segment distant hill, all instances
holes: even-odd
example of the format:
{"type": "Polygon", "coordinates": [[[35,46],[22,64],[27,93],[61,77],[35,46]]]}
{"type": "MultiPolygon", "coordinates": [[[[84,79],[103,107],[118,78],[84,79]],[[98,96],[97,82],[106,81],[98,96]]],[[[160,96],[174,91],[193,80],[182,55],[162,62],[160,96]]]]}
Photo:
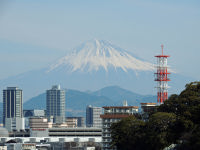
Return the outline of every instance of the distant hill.
{"type": "MultiPolygon", "coordinates": [[[[69,116],[85,116],[86,105],[87,106],[88,105],[99,106],[97,107],[107,106],[122,105],[123,100],[127,100],[129,105],[140,106],[141,101],[142,102],[155,102],[156,100],[156,96],[147,95],[143,95],[137,94],[128,90],[126,90],[117,86],[109,86],[111,87],[106,87],[97,91],[93,92],[83,92],[76,90],[66,90],[66,115],[69,116]]],[[[24,103],[24,109],[46,109],[46,94],[44,93],[32,98],[24,103]]]]}
{"type": "Polygon", "coordinates": [[[132,92],[128,90],[121,88],[118,86],[108,86],[110,87],[106,87],[101,89],[97,91],[92,93],[94,95],[99,96],[103,96],[108,97],[116,102],[121,103],[122,100],[127,100],[132,105],[138,105],[138,102],[137,101],[143,100],[146,96],[132,92]]]}
{"type": "MultiPolygon", "coordinates": [[[[80,116],[84,116],[85,114],[85,109],[87,105],[99,106],[99,107],[103,105],[101,104],[105,104],[107,103],[109,105],[113,104],[112,100],[106,97],[102,96],[97,96],[93,95],[83,92],[81,92],[77,90],[66,90],[66,115],[69,116],[75,116],[79,115],[80,116]]],[[[44,93],[32,98],[24,103],[24,109],[46,109],[46,93],[44,93]]]]}

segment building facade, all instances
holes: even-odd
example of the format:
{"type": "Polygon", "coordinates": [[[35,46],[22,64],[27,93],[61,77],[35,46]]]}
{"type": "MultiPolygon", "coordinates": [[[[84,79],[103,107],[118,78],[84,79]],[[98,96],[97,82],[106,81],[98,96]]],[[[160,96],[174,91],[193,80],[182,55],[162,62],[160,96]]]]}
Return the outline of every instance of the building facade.
{"type": "Polygon", "coordinates": [[[101,115],[102,121],[102,141],[103,145],[102,149],[105,150],[112,149],[110,144],[112,140],[111,138],[111,134],[110,127],[112,123],[120,121],[123,118],[125,118],[135,114],[138,113],[138,107],[136,106],[111,106],[109,107],[103,107],[104,109],[104,113],[105,114],[101,115]]]}
{"type": "Polygon", "coordinates": [[[52,86],[52,89],[46,91],[46,114],[49,120],[50,120],[51,117],[53,117],[53,122],[56,123],[61,123],[65,122],[65,91],[60,89],[60,86],[58,85],[54,85],[56,86],[52,86]]]}
{"type": "Polygon", "coordinates": [[[66,121],[67,127],[76,128],[78,125],[78,119],[76,118],[67,118],[66,121]]]}
{"type": "Polygon", "coordinates": [[[100,107],[94,107],[90,105],[88,107],[87,105],[86,112],[86,126],[89,127],[94,127],[101,128],[102,126],[102,118],[101,120],[100,116],[102,113],[102,108],[100,107]]]}
{"type": "Polygon", "coordinates": [[[86,128],[79,127],[75,128],[49,128],[49,137],[92,137],[90,138],[95,137],[100,137],[101,139],[102,133],[102,129],[98,128],[86,128]]]}
{"type": "Polygon", "coordinates": [[[31,109],[33,110],[23,110],[23,115],[25,119],[25,127],[26,129],[30,128],[29,123],[29,118],[34,117],[45,117],[45,110],[31,109]]]}
{"type": "Polygon", "coordinates": [[[85,118],[83,117],[66,117],[66,122],[68,118],[69,119],[77,119],[77,127],[85,127],[85,118]]]}
{"type": "Polygon", "coordinates": [[[142,113],[147,113],[154,112],[155,111],[157,107],[157,103],[141,103],[142,113]]]}
{"type": "Polygon", "coordinates": [[[52,122],[48,122],[48,119],[43,117],[31,117],[30,119],[29,117],[30,132],[30,136],[33,137],[47,137],[48,135],[48,129],[51,128],[52,128],[52,122]]]}
{"type": "Polygon", "coordinates": [[[3,122],[5,127],[10,131],[15,130],[19,130],[24,129],[24,125],[23,110],[23,105],[22,90],[17,87],[7,87],[7,89],[3,90],[3,122]]]}
{"type": "Polygon", "coordinates": [[[18,131],[24,130],[25,128],[25,122],[24,118],[21,118],[18,117],[14,118],[6,118],[5,123],[5,127],[9,132],[17,130],[18,131]]]}

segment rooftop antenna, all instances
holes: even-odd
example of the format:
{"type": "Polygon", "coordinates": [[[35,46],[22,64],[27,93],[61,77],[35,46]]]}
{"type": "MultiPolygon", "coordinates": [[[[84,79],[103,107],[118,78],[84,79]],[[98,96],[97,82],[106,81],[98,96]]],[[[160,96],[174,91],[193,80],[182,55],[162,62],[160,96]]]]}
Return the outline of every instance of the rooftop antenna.
{"type": "Polygon", "coordinates": [[[162,43],[161,45],[162,51],[162,56],[163,54],[163,49],[164,45],[162,43]]]}

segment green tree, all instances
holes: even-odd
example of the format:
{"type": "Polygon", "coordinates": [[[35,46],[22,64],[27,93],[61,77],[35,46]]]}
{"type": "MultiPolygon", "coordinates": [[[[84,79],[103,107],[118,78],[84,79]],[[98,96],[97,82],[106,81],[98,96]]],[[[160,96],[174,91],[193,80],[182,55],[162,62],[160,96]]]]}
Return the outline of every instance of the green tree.
{"type": "Polygon", "coordinates": [[[112,141],[112,145],[117,147],[120,150],[130,150],[134,149],[139,150],[139,149],[146,150],[146,149],[151,150],[161,150],[166,147],[173,143],[178,144],[177,148],[181,150],[193,150],[200,149],[200,82],[193,82],[186,85],[186,88],[178,95],[175,94],[170,96],[168,100],[167,100],[161,105],[157,108],[156,112],[150,114],[147,122],[142,121],[140,118],[131,117],[123,119],[119,122],[112,125],[111,128],[112,141]]]}
{"type": "Polygon", "coordinates": [[[172,113],[161,112],[157,112],[150,117],[148,123],[147,121],[146,138],[146,144],[148,145],[149,149],[155,150],[159,150],[164,148],[167,146],[168,146],[173,143],[174,139],[174,137],[173,132],[171,132],[176,123],[176,115],[172,113]]]}
{"type": "Polygon", "coordinates": [[[192,82],[189,84],[187,84],[185,90],[184,90],[179,94],[181,95],[173,95],[158,108],[158,111],[164,112],[175,113],[176,115],[176,123],[173,130],[174,134],[174,138],[176,138],[176,141],[181,141],[182,143],[180,147],[182,147],[179,149],[196,149],[198,146],[200,150],[200,148],[198,143],[200,143],[200,138],[198,138],[200,135],[199,131],[200,127],[200,82],[192,82]]]}
{"type": "Polygon", "coordinates": [[[120,121],[116,123],[113,123],[111,127],[112,145],[113,146],[118,146],[116,147],[120,150],[132,150],[134,147],[134,150],[138,150],[145,149],[143,141],[145,140],[145,132],[143,131],[145,128],[145,122],[141,120],[136,119],[134,116],[130,116],[132,117],[125,118],[120,121]]]}

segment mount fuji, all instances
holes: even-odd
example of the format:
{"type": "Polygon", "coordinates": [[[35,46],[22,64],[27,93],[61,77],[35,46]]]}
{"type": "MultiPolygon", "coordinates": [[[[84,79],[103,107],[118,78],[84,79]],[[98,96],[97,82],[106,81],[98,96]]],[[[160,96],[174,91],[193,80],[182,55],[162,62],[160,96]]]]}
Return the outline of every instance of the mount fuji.
{"type": "MultiPolygon", "coordinates": [[[[82,44],[73,50],[65,56],[61,58],[51,65],[46,67],[39,70],[35,70],[31,71],[8,78],[0,81],[1,88],[4,88],[8,86],[19,86],[24,92],[24,99],[25,101],[32,97],[37,95],[45,91],[55,84],[60,84],[62,88],[67,88],[85,91],[87,90],[91,91],[95,91],[104,87],[109,86],[119,86],[125,89],[128,89],[137,93],[145,95],[146,94],[156,94],[156,89],[154,88],[156,84],[154,81],[154,65],[135,56],[129,52],[114,45],[108,42],[101,40],[92,40],[82,44]]],[[[170,91],[172,93],[178,93],[184,88],[185,84],[191,81],[191,79],[178,74],[173,73],[171,76],[172,81],[169,85],[172,87],[170,91]]]]}
{"type": "Polygon", "coordinates": [[[128,72],[128,70],[139,71],[151,71],[154,69],[152,64],[140,60],[130,54],[126,51],[107,42],[102,40],[96,40],[95,38],[95,40],[85,43],[76,48],[73,52],[57,61],[55,64],[51,65],[48,71],[46,72],[49,72],[57,70],[61,70],[65,69],[68,72],[73,72],[77,71],[86,72],[99,71],[100,69],[104,69],[107,73],[112,67],[116,71],[119,69],[123,70],[124,72],[128,72]]]}

